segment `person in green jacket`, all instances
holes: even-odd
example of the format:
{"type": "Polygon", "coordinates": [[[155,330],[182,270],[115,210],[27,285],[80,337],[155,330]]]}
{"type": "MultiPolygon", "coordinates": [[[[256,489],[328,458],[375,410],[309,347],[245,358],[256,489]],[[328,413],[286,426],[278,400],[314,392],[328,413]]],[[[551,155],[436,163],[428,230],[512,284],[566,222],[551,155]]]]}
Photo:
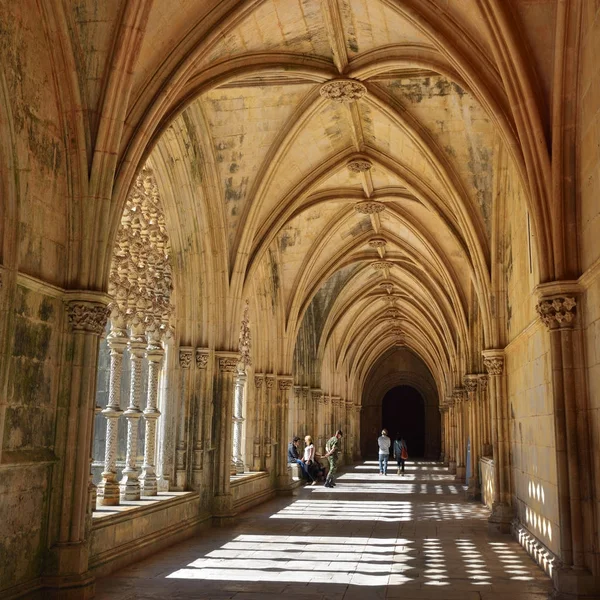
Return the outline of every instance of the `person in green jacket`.
{"type": "Polygon", "coordinates": [[[343,435],[342,430],[337,430],[335,435],[326,442],[326,453],[324,457],[328,458],[329,464],[329,472],[324,486],[330,488],[335,487],[335,480],[334,480],[337,469],[338,454],[340,450],[340,440],[343,435]]]}

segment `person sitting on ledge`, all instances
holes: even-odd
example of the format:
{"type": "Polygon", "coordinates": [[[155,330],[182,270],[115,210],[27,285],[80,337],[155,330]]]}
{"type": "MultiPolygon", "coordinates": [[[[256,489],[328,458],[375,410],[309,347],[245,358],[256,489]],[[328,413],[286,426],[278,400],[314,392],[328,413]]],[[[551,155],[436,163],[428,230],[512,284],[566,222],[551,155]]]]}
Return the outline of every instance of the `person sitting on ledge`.
{"type": "Polygon", "coordinates": [[[309,472],[308,467],[300,458],[298,450],[298,445],[301,439],[296,435],[288,445],[288,464],[293,464],[295,463],[299,465],[303,478],[304,479],[312,482],[314,479],[309,472]]]}

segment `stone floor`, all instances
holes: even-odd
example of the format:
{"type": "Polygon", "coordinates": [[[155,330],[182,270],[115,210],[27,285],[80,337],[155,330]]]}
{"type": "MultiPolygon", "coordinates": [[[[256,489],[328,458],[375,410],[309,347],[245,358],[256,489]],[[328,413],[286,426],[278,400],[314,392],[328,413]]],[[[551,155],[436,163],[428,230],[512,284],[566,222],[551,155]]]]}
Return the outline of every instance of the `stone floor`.
{"type": "Polygon", "coordinates": [[[231,527],[211,530],[97,582],[97,598],[118,600],[151,599],[204,599],[267,600],[271,599],[300,600],[401,598],[405,600],[545,600],[551,588],[550,580],[510,536],[488,536],[486,527],[487,509],[482,504],[465,502],[463,489],[439,464],[424,462],[408,463],[405,476],[379,475],[376,462],[367,461],[340,475],[336,489],[304,487],[294,497],[280,498],[247,512],[231,527]]]}

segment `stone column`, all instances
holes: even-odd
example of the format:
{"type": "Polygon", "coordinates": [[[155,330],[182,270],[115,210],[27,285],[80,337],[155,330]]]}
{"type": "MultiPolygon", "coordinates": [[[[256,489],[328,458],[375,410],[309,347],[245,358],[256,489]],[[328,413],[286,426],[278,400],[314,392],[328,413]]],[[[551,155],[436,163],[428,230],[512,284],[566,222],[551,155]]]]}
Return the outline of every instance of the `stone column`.
{"type": "Polygon", "coordinates": [[[146,349],[146,337],[139,329],[131,331],[129,342],[130,362],[131,367],[130,378],[130,391],[129,404],[124,413],[127,423],[126,467],[122,471],[122,478],[120,482],[120,500],[139,500],[141,494],[137,464],[137,453],[139,426],[139,420],[142,415],[140,407],[142,395],[142,363],[146,349]]]}
{"type": "Polygon", "coordinates": [[[469,420],[470,458],[470,466],[471,476],[469,482],[467,493],[468,500],[479,500],[481,497],[481,491],[479,477],[479,447],[480,445],[478,433],[477,395],[479,375],[474,374],[464,375],[463,382],[468,397],[467,409],[469,420]]]}
{"type": "Polygon", "coordinates": [[[441,450],[439,459],[442,464],[446,464],[446,458],[447,454],[446,449],[446,441],[447,433],[446,435],[445,412],[445,406],[440,404],[439,408],[441,425],[441,450]]]}
{"type": "Polygon", "coordinates": [[[456,461],[457,447],[456,424],[456,409],[454,405],[454,399],[451,395],[446,398],[446,403],[448,407],[448,420],[449,442],[448,446],[449,452],[448,470],[449,474],[456,474],[456,461]]]}
{"type": "Polygon", "coordinates": [[[235,379],[234,406],[232,420],[233,444],[233,462],[236,474],[244,474],[244,463],[242,455],[242,432],[244,420],[243,413],[245,386],[247,378],[246,374],[242,366],[238,365],[237,375],[235,379]]]}
{"type": "Polygon", "coordinates": [[[264,450],[264,455],[267,460],[266,465],[267,470],[274,471],[272,456],[273,436],[275,419],[274,410],[275,402],[273,396],[275,389],[275,376],[271,374],[267,374],[265,377],[265,398],[264,429],[265,433],[264,450]]]}
{"type": "Polygon", "coordinates": [[[303,385],[301,393],[301,413],[300,417],[302,430],[304,435],[309,435],[313,436],[312,428],[310,424],[309,413],[309,406],[310,388],[303,385]]]}
{"type": "Polygon", "coordinates": [[[484,364],[489,376],[489,396],[491,412],[491,420],[494,469],[494,487],[492,513],[488,522],[490,530],[508,533],[510,529],[510,524],[513,515],[508,496],[508,470],[507,461],[508,457],[506,451],[503,417],[504,409],[504,350],[483,350],[484,364]]]}
{"type": "Polygon", "coordinates": [[[59,412],[64,411],[65,417],[60,426],[60,433],[55,451],[61,459],[55,466],[57,486],[51,490],[56,511],[56,517],[50,532],[52,542],[51,559],[45,562],[46,586],[57,589],[66,581],[72,591],[82,597],[87,597],[85,589],[93,586],[93,578],[86,573],[88,566],[88,546],[87,539],[91,522],[89,478],[93,433],[99,340],[104,331],[109,312],[107,305],[110,299],[104,294],[85,291],[65,292],[66,311],[70,333],[67,339],[70,374],[68,394],[61,402],[59,412]]]}
{"type": "Polygon", "coordinates": [[[254,377],[255,393],[255,421],[253,447],[253,456],[252,471],[264,471],[266,467],[265,462],[265,454],[263,446],[263,442],[265,438],[264,426],[264,378],[264,374],[260,373],[256,373],[254,377]]]}
{"type": "Polygon", "coordinates": [[[290,480],[288,472],[287,455],[287,440],[286,436],[288,419],[288,413],[290,398],[293,382],[291,377],[279,378],[278,379],[277,411],[278,419],[277,436],[278,442],[278,450],[276,464],[277,487],[281,490],[289,488],[290,480]]]}
{"type": "Polygon", "coordinates": [[[316,452],[320,455],[324,454],[325,435],[323,432],[324,426],[323,419],[324,397],[322,390],[314,387],[311,391],[311,398],[313,406],[314,422],[315,432],[313,436],[316,449],[316,452]]]}
{"type": "Polygon", "coordinates": [[[213,511],[216,517],[222,521],[233,517],[233,508],[231,502],[230,486],[232,443],[232,421],[235,380],[239,358],[236,353],[223,351],[215,353],[218,364],[218,370],[216,374],[214,389],[215,401],[214,401],[217,425],[217,429],[215,465],[213,511]]]}
{"type": "Polygon", "coordinates": [[[189,441],[189,417],[190,399],[193,382],[192,381],[192,370],[194,354],[194,348],[185,346],[180,346],[179,351],[180,381],[180,387],[179,402],[177,418],[177,438],[175,456],[175,481],[174,489],[182,491],[186,489],[188,481],[189,441]]]}
{"type": "Polygon", "coordinates": [[[118,505],[120,500],[120,488],[116,479],[117,475],[116,465],[118,446],[118,421],[123,412],[120,407],[121,395],[121,383],[123,354],[128,342],[127,330],[113,326],[107,338],[110,354],[110,365],[109,396],[107,406],[102,412],[107,421],[104,468],[101,481],[98,486],[97,493],[97,501],[99,505],[111,506],[118,505]]]}
{"type": "Polygon", "coordinates": [[[205,454],[205,446],[208,442],[210,435],[205,429],[212,423],[212,419],[205,418],[206,398],[207,369],[209,357],[209,350],[206,348],[196,348],[195,360],[196,364],[194,401],[193,406],[193,417],[192,422],[194,427],[193,436],[192,463],[192,484],[195,489],[199,489],[202,484],[202,477],[205,454]]]}
{"type": "Polygon", "coordinates": [[[492,449],[490,427],[491,421],[487,391],[488,389],[488,376],[485,374],[479,374],[479,407],[481,423],[481,449],[484,456],[492,456],[492,449]]]}
{"type": "Polygon", "coordinates": [[[558,597],[575,598],[600,597],[600,576],[591,574],[598,569],[594,545],[589,532],[595,527],[592,504],[593,469],[590,460],[590,447],[588,423],[589,415],[585,390],[585,357],[577,313],[577,306],[580,289],[576,282],[558,281],[540,285],[537,289],[540,299],[536,309],[550,336],[550,355],[552,374],[552,392],[558,491],[558,506],[560,529],[560,557],[562,565],[552,573],[558,597]]]}
{"type": "Polygon", "coordinates": [[[465,413],[464,392],[463,388],[456,388],[453,393],[456,421],[457,442],[456,449],[456,481],[464,483],[466,476],[466,451],[465,420],[464,411],[465,413]]]}
{"type": "Polygon", "coordinates": [[[146,404],[143,414],[145,421],[145,434],[144,461],[142,467],[142,474],[140,478],[142,495],[147,496],[156,496],[158,491],[155,464],[156,448],[157,420],[161,414],[157,407],[158,397],[159,376],[165,351],[159,339],[150,339],[147,347],[146,356],[148,363],[148,379],[146,404]]]}

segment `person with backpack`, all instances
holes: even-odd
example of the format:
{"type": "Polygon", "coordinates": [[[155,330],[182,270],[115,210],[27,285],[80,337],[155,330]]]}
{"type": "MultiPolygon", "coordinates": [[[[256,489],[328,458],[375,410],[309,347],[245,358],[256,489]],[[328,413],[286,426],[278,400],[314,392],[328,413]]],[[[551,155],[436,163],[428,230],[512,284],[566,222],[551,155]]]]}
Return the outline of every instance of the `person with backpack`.
{"type": "Polygon", "coordinates": [[[407,446],[405,441],[401,434],[397,432],[393,447],[394,451],[394,456],[396,460],[398,465],[397,474],[400,475],[400,474],[404,475],[405,469],[405,462],[408,458],[407,446]]]}
{"type": "Polygon", "coordinates": [[[335,487],[335,476],[337,469],[338,454],[340,450],[340,440],[343,435],[341,430],[337,430],[335,435],[326,442],[326,453],[324,457],[328,458],[329,464],[329,472],[324,487],[330,488],[335,487]]]}

